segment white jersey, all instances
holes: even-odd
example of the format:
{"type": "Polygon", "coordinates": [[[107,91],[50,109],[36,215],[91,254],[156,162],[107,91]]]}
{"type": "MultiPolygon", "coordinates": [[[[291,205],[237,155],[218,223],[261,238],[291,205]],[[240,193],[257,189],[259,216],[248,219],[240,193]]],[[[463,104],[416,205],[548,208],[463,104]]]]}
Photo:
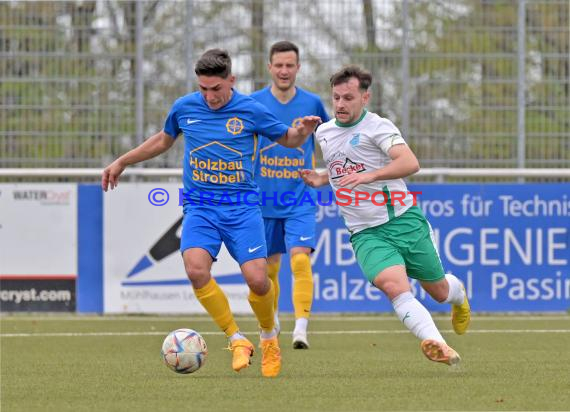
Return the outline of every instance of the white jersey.
{"type": "Polygon", "coordinates": [[[388,165],[392,160],[388,153],[393,146],[406,143],[397,127],[389,120],[370,112],[365,112],[362,118],[357,122],[347,126],[337,124],[335,118],[321,125],[316,132],[316,138],[322,150],[324,159],[328,169],[329,181],[333,189],[346,225],[350,232],[354,234],[365,229],[383,224],[405,212],[413,203],[413,199],[403,179],[388,180],[359,185],[352,190],[342,187],[338,183],[343,176],[351,173],[372,172],[388,165]],[[368,193],[368,199],[362,200],[368,193]]]}

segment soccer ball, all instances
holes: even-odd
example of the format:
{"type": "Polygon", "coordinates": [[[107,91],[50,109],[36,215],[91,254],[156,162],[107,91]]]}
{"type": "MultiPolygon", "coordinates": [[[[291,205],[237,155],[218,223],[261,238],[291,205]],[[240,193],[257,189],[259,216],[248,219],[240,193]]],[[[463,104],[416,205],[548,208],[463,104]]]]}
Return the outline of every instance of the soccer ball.
{"type": "Polygon", "coordinates": [[[206,343],[202,336],[197,332],[191,329],[177,329],[166,336],[162,346],[161,353],[163,360],[167,367],[175,372],[183,374],[187,374],[195,372],[203,366],[206,360],[208,354],[206,343]]]}

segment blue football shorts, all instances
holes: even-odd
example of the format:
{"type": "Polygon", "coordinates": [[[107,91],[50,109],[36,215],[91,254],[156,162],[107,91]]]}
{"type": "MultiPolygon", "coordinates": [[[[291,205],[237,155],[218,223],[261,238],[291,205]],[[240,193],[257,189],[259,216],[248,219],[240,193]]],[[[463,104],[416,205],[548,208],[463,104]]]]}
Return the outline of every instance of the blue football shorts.
{"type": "Polygon", "coordinates": [[[267,243],[268,256],[279,253],[283,254],[295,247],[306,247],[315,250],[316,240],[315,234],[316,230],[316,222],[314,212],[297,216],[284,218],[264,218],[265,232],[265,236],[267,243]]]}
{"type": "Polygon", "coordinates": [[[185,205],[180,248],[182,253],[188,248],[201,248],[207,251],[215,261],[223,241],[231,256],[241,265],[250,260],[267,257],[267,250],[265,241],[263,220],[259,206],[241,206],[229,205],[203,206],[185,205]]]}

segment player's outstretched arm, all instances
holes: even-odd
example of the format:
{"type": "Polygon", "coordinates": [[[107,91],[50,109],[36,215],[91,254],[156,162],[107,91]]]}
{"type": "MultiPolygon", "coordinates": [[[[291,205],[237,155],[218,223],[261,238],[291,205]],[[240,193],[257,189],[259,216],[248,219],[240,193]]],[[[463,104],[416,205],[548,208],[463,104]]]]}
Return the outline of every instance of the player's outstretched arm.
{"type": "Polygon", "coordinates": [[[175,139],[162,130],[149,138],[140,145],[121,156],[103,170],[101,184],[103,190],[107,191],[110,185],[111,190],[118,186],[119,177],[127,166],[152,158],[168,150],[173,144],[175,139]]]}
{"type": "Polygon", "coordinates": [[[283,136],[276,142],[282,145],[289,148],[295,148],[300,146],[304,143],[308,136],[312,134],[315,130],[317,126],[321,123],[321,118],[317,116],[304,116],[301,120],[299,125],[293,128],[289,128],[284,136],[283,136]]]}
{"type": "Polygon", "coordinates": [[[317,187],[323,186],[329,183],[328,177],[328,173],[318,173],[317,171],[308,169],[301,169],[301,175],[303,180],[308,186],[316,188],[317,187]]]}

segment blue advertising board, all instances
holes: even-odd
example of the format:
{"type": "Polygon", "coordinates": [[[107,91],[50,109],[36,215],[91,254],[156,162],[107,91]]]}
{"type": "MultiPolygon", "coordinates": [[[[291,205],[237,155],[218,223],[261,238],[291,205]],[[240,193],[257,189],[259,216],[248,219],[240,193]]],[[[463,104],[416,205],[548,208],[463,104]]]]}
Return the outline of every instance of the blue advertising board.
{"type": "MultiPolygon", "coordinates": [[[[409,190],[422,193],[417,196],[420,206],[431,224],[444,268],[462,279],[466,286],[474,311],[567,311],[570,306],[570,184],[423,184],[409,186],[409,190]]],[[[375,312],[392,310],[390,302],[374,287],[366,281],[355,259],[350,243],[350,235],[345,227],[337,205],[319,206],[317,217],[318,242],[313,257],[314,286],[313,312],[375,312]]],[[[280,300],[281,312],[292,312],[290,275],[288,257],[284,257],[281,278],[282,292],[280,300]]],[[[413,293],[432,311],[446,311],[449,307],[437,303],[422,290],[416,282],[412,281],[413,293]]],[[[328,194],[323,194],[322,199],[328,199],[328,194]]]]}
{"type": "MultiPolygon", "coordinates": [[[[444,268],[464,281],[474,310],[483,312],[504,311],[566,311],[570,309],[570,183],[555,184],[426,184],[410,185],[409,191],[420,192],[417,196],[420,206],[431,224],[444,268]]],[[[317,246],[312,256],[314,281],[313,312],[387,312],[392,310],[390,302],[374,287],[366,281],[356,261],[350,242],[350,235],[343,222],[338,205],[334,202],[317,208],[317,246]]],[[[103,312],[103,245],[110,235],[103,230],[103,203],[98,185],[79,185],[77,311],[82,312],[103,312]]],[[[292,286],[289,258],[286,254],[282,260],[280,312],[293,312],[291,297],[292,286]]],[[[447,311],[448,307],[433,300],[412,280],[412,291],[431,311],[447,311]]],[[[234,276],[215,277],[224,285],[246,285],[237,269],[234,276]]],[[[177,262],[183,287],[190,290],[181,265],[177,262]]],[[[142,238],[155,239],[156,233],[140,233],[142,238]]],[[[322,193],[320,199],[329,200],[329,193],[322,193]]],[[[130,207],[143,207],[137,201],[130,207]]],[[[157,234],[169,230],[167,225],[157,234]]],[[[140,230],[150,231],[146,224],[140,230]]],[[[148,193],[140,192],[145,200],[148,193]]],[[[176,247],[170,253],[176,254],[176,247]]]]}

